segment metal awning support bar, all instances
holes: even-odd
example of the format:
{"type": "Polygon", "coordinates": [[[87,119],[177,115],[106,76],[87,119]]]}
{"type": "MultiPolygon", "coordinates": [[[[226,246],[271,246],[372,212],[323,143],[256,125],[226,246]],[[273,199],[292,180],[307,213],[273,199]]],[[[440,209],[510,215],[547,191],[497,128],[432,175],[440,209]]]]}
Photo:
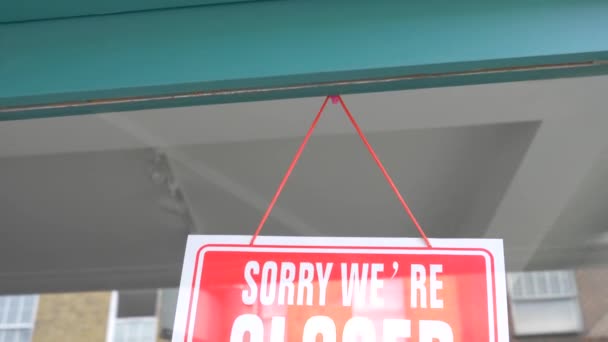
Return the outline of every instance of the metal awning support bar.
{"type": "Polygon", "coordinates": [[[359,2],[355,5],[340,0],[310,0],[306,1],[252,1],[233,6],[209,6],[6,24],[0,25],[0,120],[9,120],[225,103],[423,88],[608,74],[608,43],[608,2],[604,0],[499,1],[465,0],[460,1],[442,0],[429,2],[380,0],[359,2]]]}
{"type": "Polygon", "coordinates": [[[488,69],[430,74],[422,74],[380,78],[301,84],[286,86],[217,90],[153,96],[100,99],[59,103],[40,104],[0,108],[0,113],[9,113],[35,111],[54,109],[63,109],[109,105],[133,104],[157,101],[171,101],[183,99],[193,99],[209,97],[226,97],[238,95],[261,95],[270,93],[327,88],[369,85],[381,85],[406,81],[482,75],[493,75],[503,73],[561,70],[568,69],[588,68],[608,65],[608,61],[594,61],[571,63],[539,65],[488,69]]]}

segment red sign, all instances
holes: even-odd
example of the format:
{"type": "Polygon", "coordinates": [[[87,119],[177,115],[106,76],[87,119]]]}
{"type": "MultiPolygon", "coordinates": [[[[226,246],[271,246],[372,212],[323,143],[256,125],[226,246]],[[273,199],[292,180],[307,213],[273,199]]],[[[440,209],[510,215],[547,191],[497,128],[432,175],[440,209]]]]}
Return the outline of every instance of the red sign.
{"type": "Polygon", "coordinates": [[[395,239],[376,239],[374,243],[347,245],[349,239],[316,239],[316,244],[309,238],[299,239],[300,245],[293,245],[294,238],[260,238],[258,245],[250,246],[232,241],[219,242],[217,238],[197,236],[190,239],[185,263],[173,341],[187,342],[228,341],[232,342],[335,341],[409,341],[432,342],[508,341],[502,245],[495,240],[484,240],[487,248],[477,245],[464,247],[462,240],[434,240],[434,248],[409,246],[413,240],[395,239]]]}

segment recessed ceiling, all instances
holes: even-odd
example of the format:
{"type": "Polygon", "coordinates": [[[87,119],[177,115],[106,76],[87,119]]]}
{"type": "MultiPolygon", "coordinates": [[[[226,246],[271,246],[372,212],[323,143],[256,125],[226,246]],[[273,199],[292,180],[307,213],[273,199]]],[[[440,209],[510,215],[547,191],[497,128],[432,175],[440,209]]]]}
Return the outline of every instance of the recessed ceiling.
{"type": "MultiPolygon", "coordinates": [[[[178,285],[186,235],[191,232],[241,234],[252,233],[322,99],[303,99],[58,118],[0,123],[0,293],[167,287],[178,285]],[[169,157],[168,166],[187,205],[185,213],[175,204],[171,189],[157,181],[153,165],[159,149],[169,157]]],[[[345,99],[430,237],[501,237],[505,242],[508,269],[583,267],[605,262],[606,254],[585,246],[587,240],[606,230],[608,219],[601,205],[608,198],[606,156],[608,119],[603,115],[608,77],[588,78],[433,89],[349,96],[345,99]]],[[[338,106],[330,106],[266,227],[263,234],[365,236],[416,236],[416,232],[338,106]]]]}

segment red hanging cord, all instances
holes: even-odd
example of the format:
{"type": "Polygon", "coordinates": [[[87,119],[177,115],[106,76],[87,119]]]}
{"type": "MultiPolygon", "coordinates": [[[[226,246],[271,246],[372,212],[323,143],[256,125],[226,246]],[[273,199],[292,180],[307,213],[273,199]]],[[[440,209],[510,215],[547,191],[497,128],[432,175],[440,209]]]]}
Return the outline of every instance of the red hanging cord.
{"type": "Polygon", "coordinates": [[[283,189],[286,183],[297,163],[316,127],[321,116],[325,109],[330,98],[326,97],[322,105],[303,140],[293,159],[280,184],[260,222],[250,241],[250,245],[253,245],[258,236],[266,222],[283,189]]]}
{"type": "Polygon", "coordinates": [[[291,174],[301,156],[321,117],[330,98],[334,104],[339,102],[356,131],[378,166],[392,189],[421,236],[428,248],[433,248],[422,228],[392,179],[385,168],[348,108],[340,96],[328,96],[325,99],[294,157],[279,186],[250,241],[252,246],[259,235],[291,174]]]}
{"type": "Polygon", "coordinates": [[[398,189],[396,185],[382,163],[361,129],[343,100],[340,96],[336,96],[353,126],[357,132],[378,166],[403,207],[423,239],[428,248],[433,248],[429,240],[421,226],[398,189]]]}

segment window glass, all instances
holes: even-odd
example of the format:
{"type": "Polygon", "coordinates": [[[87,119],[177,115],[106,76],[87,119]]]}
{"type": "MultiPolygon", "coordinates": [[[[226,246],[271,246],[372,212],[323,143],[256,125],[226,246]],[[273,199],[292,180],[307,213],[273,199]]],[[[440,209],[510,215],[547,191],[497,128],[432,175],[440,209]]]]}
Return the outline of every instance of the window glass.
{"type": "MultiPolygon", "coordinates": [[[[265,101],[0,122],[0,342],[113,341],[171,341],[173,324],[187,236],[193,234],[250,235],[254,231],[323,99],[305,98],[265,101]]],[[[429,238],[498,238],[504,241],[511,341],[539,342],[608,341],[608,123],[606,95],[608,76],[409,90],[350,95],[343,97],[429,238]]],[[[261,234],[287,236],[418,237],[417,232],[341,110],[330,102],[320,123],[261,234]]],[[[382,312],[395,315],[408,314],[401,304],[407,284],[389,280],[384,285],[391,296],[382,312]]],[[[259,308],[266,329],[273,316],[294,311],[259,308]]],[[[226,304],[215,298],[206,299],[221,311],[226,304]]],[[[354,307],[354,314],[367,314],[366,308],[354,307]]]]}
{"type": "Polygon", "coordinates": [[[0,342],[30,342],[32,332],[34,325],[34,321],[33,314],[37,300],[37,296],[33,295],[24,295],[22,296],[0,296],[0,342]]]}

